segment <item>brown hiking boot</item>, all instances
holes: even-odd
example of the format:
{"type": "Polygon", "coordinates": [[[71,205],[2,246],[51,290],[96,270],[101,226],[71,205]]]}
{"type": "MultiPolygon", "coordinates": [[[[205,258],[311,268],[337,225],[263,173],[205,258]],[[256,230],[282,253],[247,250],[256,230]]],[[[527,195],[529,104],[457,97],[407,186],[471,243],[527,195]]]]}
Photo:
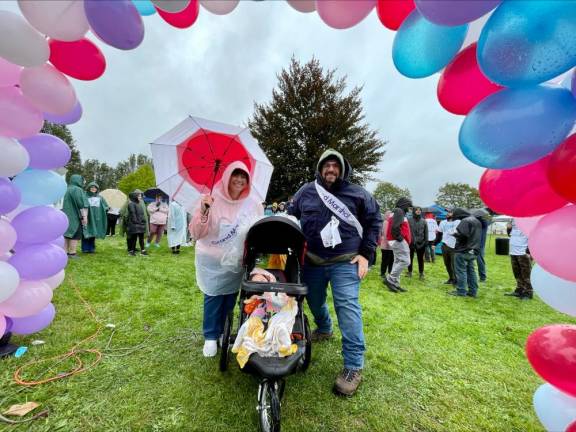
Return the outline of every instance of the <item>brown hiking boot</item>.
{"type": "Polygon", "coordinates": [[[361,381],[361,369],[350,369],[344,368],[341,373],[337,377],[333,389],[336,394],[346,396],[352,396],[356,391],[361,381]]]}
{"type": "Polygon", "coordinates": [[[312,333],[311,338],[312,342],[320,342],[332,339],[333,335],[333,332],[325,333],[327,332],[321,332],[317,329],[315,329],[312,333]]]}

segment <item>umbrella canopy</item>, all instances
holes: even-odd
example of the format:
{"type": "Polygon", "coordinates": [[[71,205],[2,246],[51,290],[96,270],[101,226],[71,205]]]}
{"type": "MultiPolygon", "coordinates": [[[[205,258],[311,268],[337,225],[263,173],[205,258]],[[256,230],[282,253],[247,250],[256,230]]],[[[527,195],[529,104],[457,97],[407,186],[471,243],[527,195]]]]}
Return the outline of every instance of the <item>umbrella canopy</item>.
{"type": "Polygon", "coordinates": [[[165,192],[158,188],[149,188],[144,192],[144,196],[152,200],[155,200],[157,195],[161,195],[163,201],[168,201],[169,197],[165,192]]]}
{"type": "Polygon", "coordinates": [[[172,198],[176,200],[188,210],[192,208],[202,194],[211,194],[212,190],[221,180],[223,172],[232,162],[241,161],[248,167],[251,177],[251,197],[264,202],[273,170],[273,166],[250,133],[248,129],[190,116],[151,144],[151,147],[157,186],[172,198]]]}
{"type": "Polygon", "coordinates": [[[127,196],[121,191],[117,189],[107,189],[99,193],[106,201],[111,208],[115,208],[119,209],[123,207],[127,200],[127,196]]]}

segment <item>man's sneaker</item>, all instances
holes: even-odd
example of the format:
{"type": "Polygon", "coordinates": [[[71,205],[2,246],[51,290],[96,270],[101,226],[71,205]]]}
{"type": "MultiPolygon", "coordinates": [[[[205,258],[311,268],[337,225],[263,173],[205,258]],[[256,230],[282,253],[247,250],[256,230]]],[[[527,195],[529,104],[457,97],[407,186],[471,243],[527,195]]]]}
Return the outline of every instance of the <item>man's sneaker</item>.
{"type": "Polygon", "coordinates": [[[425,276],[424,273],[420,273],[419,276],[419,280],[425,280],[425,276]]]}
{"type": "Polygon", "coordinates": [[[452,285],[453,283],[454,282],[450,279],[445,282],[443,283],[447,285],[452,285]]]}
{"type": "Polygon", "coordinates": [[[448,291],[448,295],[464,297],[466,297],[466,294],[462,294],[457,291],[457,290],[449,292],[448,291]]]}
{"type": "Polygon", "coordinates": [[[217,352],[217,341],[215,340],[206,340],[204,344],[203,351],[203,352],[204,357],[212,357],[216,356],[217,352]]]}
{"type": "Polygon", "coordinates": [[[136,255],[135,251],[130,251],[127,253],[131,256],[135,256],[136,255]]]}
{"type": "Polygon", "coordinates": [[[142,250],[141,253],[141,255],[145,255],[144,256],[148,255],[148,252],[146,250],[142,250]]]}
{"type": "Polygon", "coordinates": [[[406,290],[398,285],[391,281],[390,281],[388,277],[387,276],[384,280],[385,285],[392,291],[395,292],[406,292],[406,290]]]}
{"type": "Polygon", "coordinates": [[[531,293],[527,293],[529,294],[523,294],[518,297],[521,300],[531,300],[533,298],[533,294],[531,293]]]}
{"type": "Polygon", "coordinates": [[[346,396],[352,396],[356,391],[361,381],[361,369],[352,369],[344,368],[341,373],[337,377],[333,389],[336,394],[346,396]]]}
{"type": "Polygon", "coordinates": [[[311,338],[312,342],[320,342],[332,339],[333,337],[333,332],[322,332],[317,329],[315,329],[312,333],[311,338]]]}
{"type": "Polygon", "coordinates": [[[514,291],[512,292],[506,293],[503,295],[508,296],[521,297],[521,296],[520,292],[514,291]]]}

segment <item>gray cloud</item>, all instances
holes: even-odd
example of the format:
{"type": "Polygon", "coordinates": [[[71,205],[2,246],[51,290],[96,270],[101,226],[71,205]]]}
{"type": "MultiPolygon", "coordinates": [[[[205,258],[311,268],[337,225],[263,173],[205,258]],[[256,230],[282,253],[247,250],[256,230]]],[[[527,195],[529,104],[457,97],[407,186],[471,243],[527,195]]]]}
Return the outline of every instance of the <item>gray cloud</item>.
{"type": "MultiPolygon", "coordinates": [[[[268,101],[276,82],[276,74],[288,65],[292,55],[304,62],[316,56],[325,68],[337,68],[340,75],[347,75],[349,86],[364,85],[362,95],[367,121],[389,144],[378,174],[379,179],[396,183],[411,190],[415,203],[428,204],[432,202],[439,186],[448,181],[466,182],[475,185],[482,171],[466,160],[459,151],[457,137],[462,117],[452,116],[442,109],[435,98],[438,75],[422,80],[412,80],[402,77],[393,67],[391,55],[394,33],[384,28],[374,12],[355,28],[342,31],[332,29],[322,23],[317,14],[302,14],[280,1],[243,1],[230,15],[216,16],[203,9],[195,26],[186,30],[173,29],[157,15],[145,17],[146,35],[143,44],[134,51],[120,51],[98,42],[107,59],[107,70],[99,80],[92,82],[73,81],[84,110],[84,117],[78,124],[70,126],[84,159],[94,158],[114,164],[135,152],[149,153],[149,143],[190,114],[235,124],[244,124],[251,114],[254,102],[268,101]]],[[[0,9],[14,9],[14,4],[2,3],[0,9]]]]}

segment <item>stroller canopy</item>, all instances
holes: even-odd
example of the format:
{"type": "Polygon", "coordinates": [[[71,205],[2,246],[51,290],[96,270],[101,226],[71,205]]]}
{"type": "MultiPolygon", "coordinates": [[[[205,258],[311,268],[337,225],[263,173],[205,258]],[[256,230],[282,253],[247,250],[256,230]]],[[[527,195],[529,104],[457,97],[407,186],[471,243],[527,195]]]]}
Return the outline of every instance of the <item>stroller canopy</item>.
{"type": "Polygon", "coordinates": [[[302,255],[306,243],[305,238],[298,224],[289,218],[284,216],[270,216],[262,219],[255,223],[250,229],[246,237],[246,248],[254,252],[268,254],[284,254],[289,247],[297,257],[302,255]]]}

